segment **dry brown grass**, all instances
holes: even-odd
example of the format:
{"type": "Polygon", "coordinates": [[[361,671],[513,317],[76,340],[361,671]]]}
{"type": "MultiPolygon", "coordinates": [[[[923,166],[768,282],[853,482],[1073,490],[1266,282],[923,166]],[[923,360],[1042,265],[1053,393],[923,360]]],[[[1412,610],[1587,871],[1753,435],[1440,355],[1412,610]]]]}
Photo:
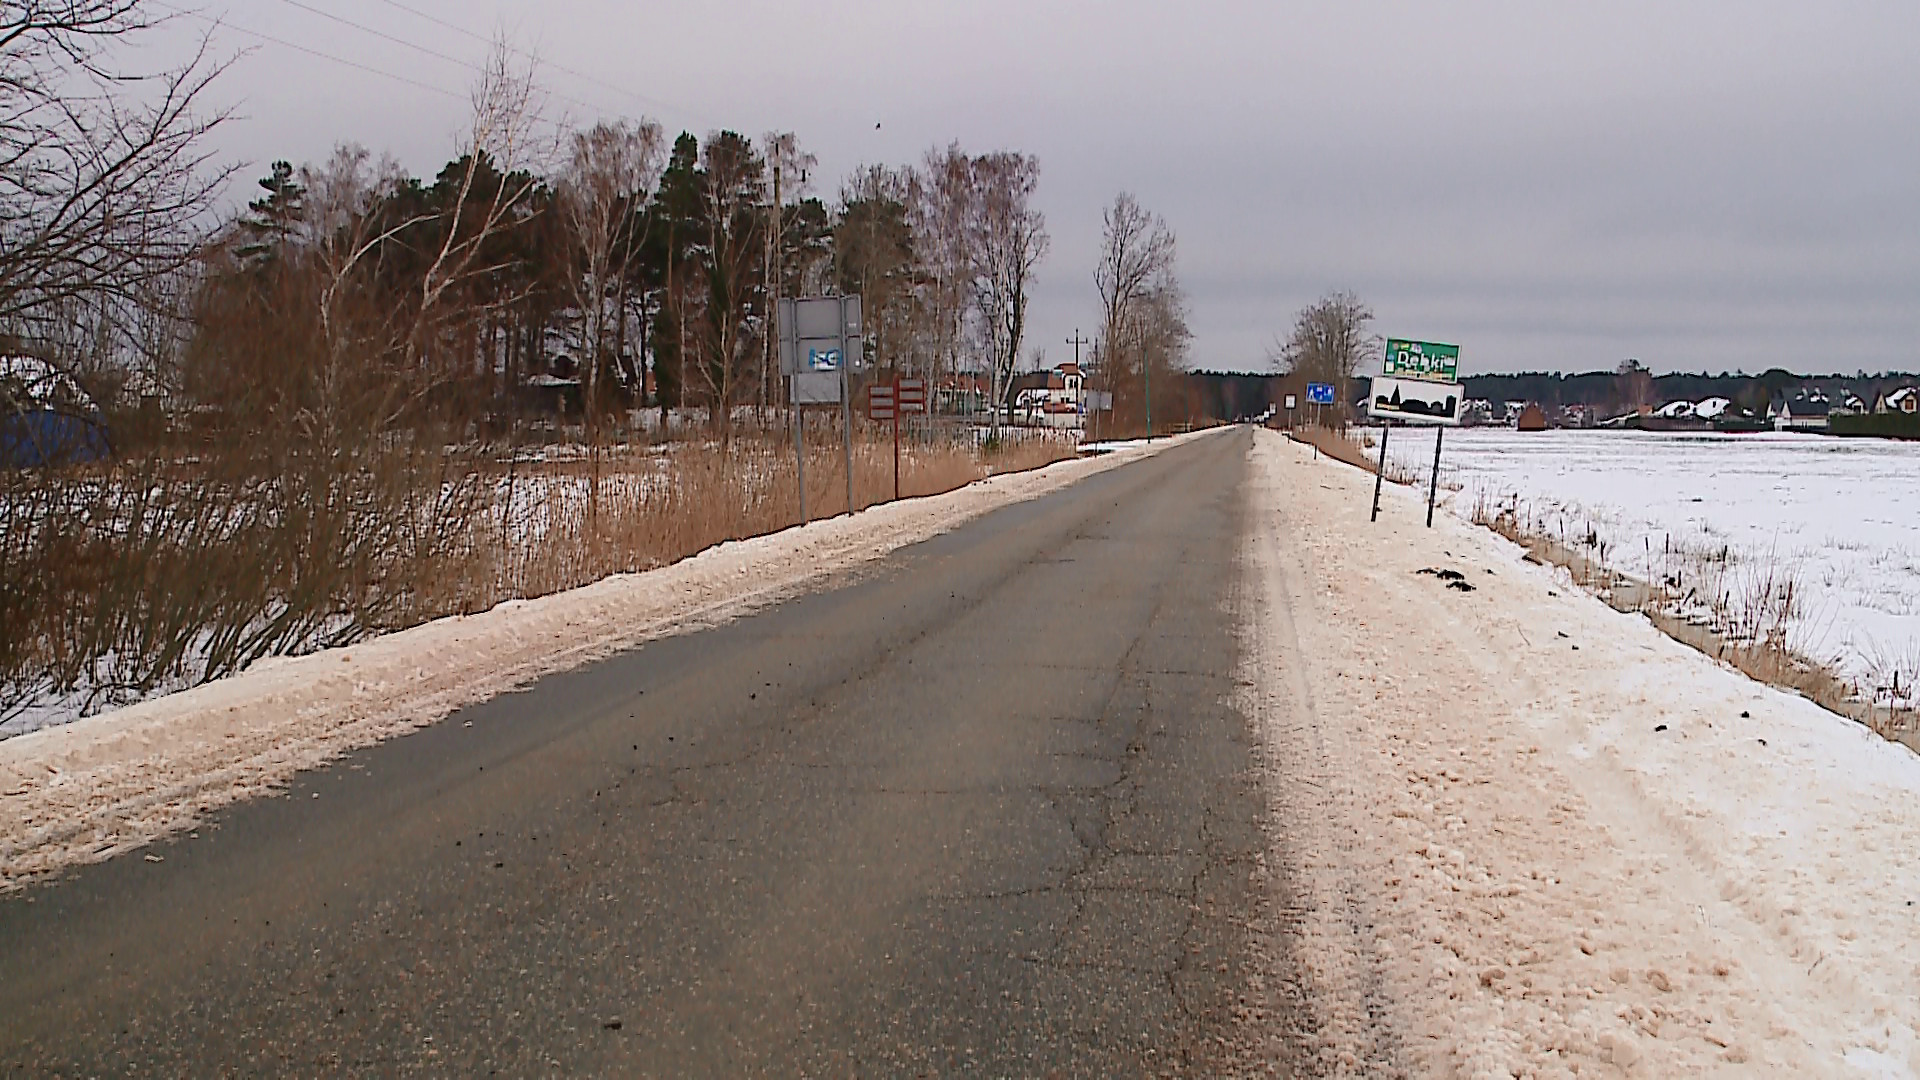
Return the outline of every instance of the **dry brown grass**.
{"type": "MultiPolygon", "coordinates": [[[[0,476],[0,722],[25,705],[63,700],[67,708],[90,712],[240,670],[263,656],[296,654],[427,621],[670,563],[721,542],[777,531],[801,520],[792,446],[776,438],[748,436],[726,446],[695,442],[609,450],[561,462],[528,464],[471,449],[448,450],[430,440],[376,439],[339,452],[205,458],[177,455],[122,459],[91,469],[0,476]]],[[[1023,470],[1076,455],[1072,441],[1029,437],[984,450],[963,432],[924,432],[902,448],[901,491],[910,497],[947,491],[995,473],[1023,470]]],[[[807,474],[809,514],[816,519],[848,511],[844,451],[824,430],[810,440],[807,474]]],[[[893,443],[868,437],[855,443],[855,508],[893,498],[893,443]]]]}
{"type": "MultiPolygon", "coordinates": [[[[1379,473],[1379,450],[1371,435],[1356,435],[1352,430],[1312,426],[1292,429],[1286,433],[1295,441],[1315,447],[1324,455],[1372,474],[1379,473]]],[[[1420,479],[1392,460],[1387,461],[1386,480],[1408,486],[1415,483],[1420,479]]]]}
{"type": "Polygon", "coordinates": [[[1666,635],[1727,664],[1759,682],[1795,692],[1827,710],[1862,723],[1889,740],[1908,741],[1920,727],[1920,713],[1897,702],[1880,706],[1838,673],[1834,667],[1807,656],[1790,645],[1788,627],[1799,609],[1801,590],[1793,570],[1771,559],[1736,569],[1732,551],[1669,551],[1650,559],[1645,575],[1630,575],[1608,565],[1609,550],[1593,528],[1558,537],[1513,500],[1498,504],[1482,495],[1471,518],[1527,550],[1530,560],[1564,567],[1578,585],[1621,611],[1641,614],[1666,635]]]}
{"type": "MultiPolygon", "coordinates": [[[[539,469],[502,478],[501,484],[544,491],[524,514],[490,514],[475,549],[489,553],[472,564],[457,593],[437,606],[450,610],[479,610],[505,599],[533,597],[582,585],[614,573],[643,571],[685,558],[715,544],[777,531],[801,523],[793,446],[774,440],[735,441],[728,449],[693,443],[671,446],[660,452],[609,454],[597,477],[575,463],[554,471],[539,469]]],[[[952,490],[993,474],[1026,470],[1075,456],[1071,442],[1048,439],[1009,443],[990,453],[956,441],[902,447],[900,477],[901,497],[920,497],[952,490]]],[[[807,448],[808,517],[818,519],[848,512],[845,448],[824,438],[807,448]]],[[[854,510],[893,499],[892,442],[864,439],[854,445],[854,510]]]]}

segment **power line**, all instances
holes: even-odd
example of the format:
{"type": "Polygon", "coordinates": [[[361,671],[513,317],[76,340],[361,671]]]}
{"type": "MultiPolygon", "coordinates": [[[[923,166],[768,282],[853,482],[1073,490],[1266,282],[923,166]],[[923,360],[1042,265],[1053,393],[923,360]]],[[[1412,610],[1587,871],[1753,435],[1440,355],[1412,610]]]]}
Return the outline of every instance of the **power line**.
{"type": "Polygon", "coordinates": [[[201,20],[216,28],[230,29],[270,43],[325,60],[402,83],[456,100],[466,101],[465,96],[431,84],[295,43],[255,30],[221,20],[197,11],[154,5],[175,14],[201,20]]]}
{"type": "MultiPolygon", "coordinates": [[[[199,20],[217,29],[229,29],[275,45],[424,90],[457,101],[465,102],[470,100],[468,95],[361,62],[344,58],[196,11],[155,4],[161,10],[199,20]]],[[[451,62],[484,77],[486,73],[480,66],[424,47],[291,0],[286,0],[292,5],[437,58],[451,62]]],[[[565,126],[536,109],[533,118],[563,131],[565,126]]],[[[599,111],[596,106],[565,95],[556,95],[561,100],[585,109],[599,111]]]]}
{"type": "Polygon", "coordinates": [[[282,0],[288,5],[438,59],[471,69],[474,65],[469,61],[446,54],[384,32],[297,0],[282,0]]]}
{"type": "MultiPolygon", "coordinates": [[[[288,5],[431,57],[455,64],[482,76],[486,74],[482,68],[470,61],[446,54],[408,40],[313,6],[298,0],[281,0],[288,5]]],[[[589,111],[598,112],[598,107],[591,103],[563,94],[553,92],[553,96],[567,103],[589,111]]]]}
{"type": "MultiPolygon", "coordinates": [[[[505,48],[527,60],[547,66],[603,88],[626,96],[651,107],[677,112],[692,119],[705,120],[691,111],[669,102],[643,95],[585,72],[540,57],[526,50],[503,42],[505,48]]],[[[469,38],[491,45],[495,44],[495,40],[397,0],[379,0],[384,4],[469,38]]]]}

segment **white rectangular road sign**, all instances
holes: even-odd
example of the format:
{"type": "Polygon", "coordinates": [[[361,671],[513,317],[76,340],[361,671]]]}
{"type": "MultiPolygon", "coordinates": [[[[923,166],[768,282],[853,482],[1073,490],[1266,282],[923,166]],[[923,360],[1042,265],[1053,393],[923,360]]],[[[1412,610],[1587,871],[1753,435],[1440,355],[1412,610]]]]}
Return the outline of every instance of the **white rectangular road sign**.
{"type": "Polygon", "coordinates": [[[782,374],[837,371],[843,369],[860,370],[863,360],[862,307],[859,295],[781,299],[777,311],[777,328],[782,374]]]}
{"type": "Polygon", "coordinates": [[[1368,414],[1377,419],[1390,419],[1416,424],[1457,426],[1459,422],[1462,390],[1459,384],[1437,382],[1424,379],[1410,379],[1379,376],[1373,378],[1368,397],[1368,414]]]}
{"type": "Polygon", "coordinates": [[[918,378],[904,378],[896,380],[898,409],[903,414],[923,414],[927,412],[927,401],[925,380],[918,378]]]}
{"type": "Polygon", "coordinates": [[[822,404],[837,404],[841,402],[841,391],[844,384],[844,373],[837,371],[822,372],[799,372],[790,377],[793,403],[797,405],[822,404]]]}
{"type": "Polygon", "coordinates": [[[896,401],[893,384],[877,383],[869,387],[868,410],[869,419],[876,421],[886,421],[896,419],[896,401]]]}

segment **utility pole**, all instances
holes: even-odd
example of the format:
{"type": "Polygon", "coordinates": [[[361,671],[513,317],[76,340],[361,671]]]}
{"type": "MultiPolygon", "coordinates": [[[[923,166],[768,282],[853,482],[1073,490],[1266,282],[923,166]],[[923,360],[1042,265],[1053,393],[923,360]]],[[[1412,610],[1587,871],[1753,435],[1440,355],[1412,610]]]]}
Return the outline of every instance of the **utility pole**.
{"type": "Polygon", "coordinates": [[[1143,368],[1144,391],[1146,424],[1146,438],[1150,443],[1153,437],[1153,430],[1151,406],[1151,373],[1150,352],[1148,347],[1143,340],[1141,351],[1143,368]]]}
{"type": "MultiPolygon", "coordinates": [[[[779,257],[779,240],[783,227],[781,201],[781,164],[776,147],[770,147],[774,157],[773,168],[773,198],[772,215],[768,230],[765,263],[767,310],[777,312],[779,303],[780,276],[777,265],[779,257]]],[[[763,376],[761,392],[761,403],[764,411],[768,403],[769,384],[773,377],[775,344],[772,335],[763,335],[766,339],[763,361],[763,376]]],[[[763,412],[762,424],[766,422],[768,416],[763,412]]]]}
{"type": "MultiPolygon", "coordinates": [[[[1087,390],[1088,380],[1087,373],[1080,367],[1080,351],[1082,347],[1091,343],[1087,338],[1086,340],[1076,326],[1073,336],[1065,342],[1074,347],[1074,364],[1080,378],[1081,391],[1079,404],[1083,418],[1083,433],[1085,428],[1086,404],[1089,395],[1087,390]]],[[[1097,409],[1095,409],[1095,423],[1097,428],[1097,409]]]]}

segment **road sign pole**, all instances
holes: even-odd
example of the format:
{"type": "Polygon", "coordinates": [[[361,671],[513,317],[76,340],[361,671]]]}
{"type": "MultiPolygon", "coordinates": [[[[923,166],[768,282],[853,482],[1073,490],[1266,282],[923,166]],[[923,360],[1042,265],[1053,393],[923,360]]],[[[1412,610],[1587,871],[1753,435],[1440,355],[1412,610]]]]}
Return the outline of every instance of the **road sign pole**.
{"type": "Polygon", "coordinates": [[[1391,429],[1391,423],[1383,420],[1379,462],[1376,473],[1376,487],[1373,500],[1370,521],[1377,521],[1386,461],[1388,435],[1391,429]]]}
{"type": "Polygon", "coordinates": [[[1437,476],[1441,458],[1441,449],[1444,426],[1435,425],[1436,437],[1433,465],[1430,480],[1429,503],[1427,511],[1426,527],[1432,528],[1434,509],[1437,493],[1437,476]]]}
{"type": "Polygon", "coordinates": [[[894,500],[898,502],[901,497],[900,474],[900,422],[898,382],[896,377],[895,386],[895,409],[892,425],[894,469],[894,500]]]}
{"type": "Polygon", "coordinates": [[[1149,443],[1153,438],[1153,430],[1151,400],[1151,386],[1150,357],[1143,346],[1142,352],[1146,430],[1146,438],[1149,443]]]}
{"type": "Polygon", "coordinates": [[[808,516],[804,460],[805,456],[804,443],[804,406],[796,400],[793,407],[795,422],[795,435],[800,513],[803,524],[811,520],[808,516]]]}
{"type": "Polygon", "coordinates": [[[845,449],[847,509],[850,514],[855,510],[854,497],[852,434],[850,396],[850,376],[844,364],[841,373],[841,399],[845,440],[845,449]]]}

